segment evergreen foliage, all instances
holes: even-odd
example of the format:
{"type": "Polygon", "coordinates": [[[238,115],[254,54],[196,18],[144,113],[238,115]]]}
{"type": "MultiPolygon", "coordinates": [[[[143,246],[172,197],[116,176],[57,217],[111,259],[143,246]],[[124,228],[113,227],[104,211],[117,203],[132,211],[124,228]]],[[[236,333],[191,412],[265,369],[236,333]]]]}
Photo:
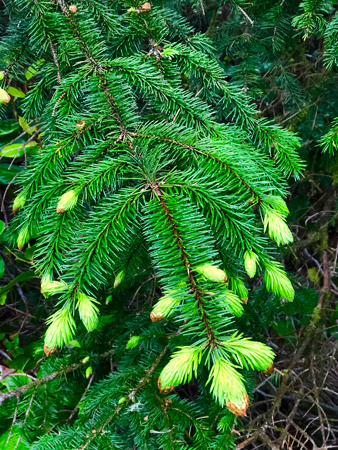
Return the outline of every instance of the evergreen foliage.
{"type": "MultiPolygon", "coordinates": [[[[41,367],[37,385],[5,399],[0,416],[7,424],[1,440],[13,443],[14,450],[31,447],[37,450],[132,448],[145,449],[235,449],[232,427],[239,424],[253,390],[253,370],[266,371],[275,357],[270,347],[261,341],[260,330],[283,314],[311,313],[317,301],[301,287],[296,294],[283,266],[278,247],[292,243],[293,237],[287,223],[288,177],[298,181],[305,167],[299,154],[300,140],[292,130],[279,125],[253,101],[265,97],[261,74],[273,73],[277,96],[286,96],[286,104],[299,110],[305,100],[301,87],[287,61],[286,48],[316,32],[325,35],[325,65],[330,70],[336,63],[335,17],[330,20],[332,1],[279,2],[263,9],[264,1],[232,2],[228,19],[217,28],[218,5],[205,33],[195,32],[194,17],[204,17],[209,3],[197,2],[193,17],[183,18],[185,2],[177,9],[157,1],[147,3],[83,0],[74,6],[64,0],[3,0],[8,21],[0,45],[4,74],[0,87],[17,100],[26,127],[39,129],[34,152],[24,147],[29,157],[27,166],[14,181],[20,186],[13,204],[15,216],[5,237],[22,251],[35,242],[34,266],[41,281],[41,291],[51,306],[44,341],[46,358],[41,367]],[[191,403],[184,394],[185,386],[193,386],[200,395],[191,403]],[[249,277],[259,281],[249,300],[249,277]],[[39,379],[54,373],[56,378],[40,385],[39,379]],[[64,389],[64,399],[54,400],[61,385],[64,389]],[[9,87],[14,79],[18,97],[9,87]],[[101,380],[91,385],[94,375],[101,380]],[[234,63],[228,66],[226,56],[234,63]]],[[[325,152],[335,152],[337,122],[320,140],[325,152]]],[[[34,356],[43,357],[41,341],[34,349],[34,356]]],[[[7,114],[3,98],[0,112],[7,114]]],[[[28,380],[7,390],[29,384],[28,380]]]]}

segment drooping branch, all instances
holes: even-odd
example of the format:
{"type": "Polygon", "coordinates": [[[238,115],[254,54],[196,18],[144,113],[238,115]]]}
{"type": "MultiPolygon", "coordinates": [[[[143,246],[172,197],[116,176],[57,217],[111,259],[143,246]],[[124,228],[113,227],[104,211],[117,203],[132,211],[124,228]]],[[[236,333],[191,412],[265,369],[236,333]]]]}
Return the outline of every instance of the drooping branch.
{"type": "Polygon", "coordinates": [[[129,133],[129,135],[134,136],[139,136],[143,138],[150,139],[156,139],[161,142],[165,142],[169,144],[189,150],[194,153],[204,156],[208,159],[213,161],[222,167],[230,172],[233,176],[239,180],[243,187],[249,191],[251,196],[261,204],[262,200],[257,192],[249,185],[247,181],[237,174],[235,170],[226,163],[217,157],[211,154],[204,151],[193,145],[189,145],[179,141],[170,138],[157,135],[149,134],[139,133],[129,133]]]}
{"type": "Polygon", "coordinates": [[[114,98],[109,89],[108,82],[106,77],[104,68],[101,65],[91,54],[80,31],[79,27],[73,15],[67,8],[63,0],[57,0],[57,2],[65,16],[67,20],[79,46],[81,50],[84,54],[92,69],[97,75],[100,81],[100,86],[105,95],[107,101],[112,112],[112,114],[119,126],[122,134],[127,140],[128,147],[133,151],[132,144],[130,140],[127,136],[127,130],[120,115],[118,111],[117,104],[114,98]]]}
{"type": "Polygon", "coordinates": [[[158,184],[156,184],[151,186],[151,188],[158,198],[162,210],[168,222],[170,228],[175,239],[176,244],[179,250],[182,261],[187,273],[191,290],[197,302],[199,313],[209,341],[209,345],[215,348],[217,345],[217,339],[212,330],[207,316],[205,310],[201,290],[199,289],[197,281],[192,269],[188,255],[185,249],[177,226],[174,218],[167,204],[160,188],[158,184]]]}

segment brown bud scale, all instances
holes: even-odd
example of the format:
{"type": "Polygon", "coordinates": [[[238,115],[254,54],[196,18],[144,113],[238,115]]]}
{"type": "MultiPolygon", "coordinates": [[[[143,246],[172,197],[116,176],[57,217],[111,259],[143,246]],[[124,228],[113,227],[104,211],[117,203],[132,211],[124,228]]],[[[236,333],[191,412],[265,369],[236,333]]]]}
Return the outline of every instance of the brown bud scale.
{"type": "Polygon", "coordinates": [[[274,364],[273,362],[266,368],[268,369],[262,370],[262,373],[266,375],[271,375],[274,371],[274,364]]]}
{"type": "Polygon", "coordinates": [[[152,322],[156,322],[161,320],[163,319],[163,315],[161,313],[157,313],[153,311],[150,314],[150,318],[152,322]]]}
{"type": "Polygon", "coordinates": [[[246,413],[249,406],[249,398],[247,393],[245,393],[242,398],[240,403],[237,404],[229,400],[226,404],[227,409],[231,412],[238,417],[242,417],[246,416],[246,413]]]}
{"type": "Polygon", "coordinates": [[[44,345],[44,352],[46,356],[46,357],[50,357],[49,356],[57,351],[57,347],[50,348],[46,345],[44,345]]]}
{"type": "Polygon", "coordinates": [[[169,393],[175,389],[175,386],[169,386],[165,388],[162,389],[161,380],[159,376],[157,383],[158,387],[158,388],[160,392],[161,393],[165,394],[169,393]]]}
{"type": "Polygon", "coordinates": [[[69,9],[74,15],[77,11],[77,5],[71,5],[70,7],[69,5],[69,9]]]}
{"type": "Polygon", "coordinates": [[[81,130],[85,127],[86,123],[84,120],[81,120],[76,123],[76,128],[81,130]]]}
{"type": "Polygon", "coordinates": [[[147,2],[143,4],[142,4],[140,8],[140,11],[143,12],[150,12],[151,10],[151,4],[147,2]]]}

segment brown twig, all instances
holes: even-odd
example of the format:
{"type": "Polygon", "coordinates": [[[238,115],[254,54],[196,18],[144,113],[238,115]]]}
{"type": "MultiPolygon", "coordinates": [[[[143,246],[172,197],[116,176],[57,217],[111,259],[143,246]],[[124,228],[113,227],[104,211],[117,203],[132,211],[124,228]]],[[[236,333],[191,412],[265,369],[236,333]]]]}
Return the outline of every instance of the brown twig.
{"type": "Polygon", "coordinates": [[[252,26],[254,23],[254,22],[242,8],[238,5],[237,6],[237,7],[242,13],[250,23],[252,26]]]}
{"type": "MultiPolygon", "coordinates": [[[[8,226],[8,220],[7,215],[6,208],[4,208],[0,211],[3,213],[4,219],[4,221],[7,228],[8,226]]],[[[2,195],[0,192],[0,199],[2,205],[3,199],[2,195]]]]}

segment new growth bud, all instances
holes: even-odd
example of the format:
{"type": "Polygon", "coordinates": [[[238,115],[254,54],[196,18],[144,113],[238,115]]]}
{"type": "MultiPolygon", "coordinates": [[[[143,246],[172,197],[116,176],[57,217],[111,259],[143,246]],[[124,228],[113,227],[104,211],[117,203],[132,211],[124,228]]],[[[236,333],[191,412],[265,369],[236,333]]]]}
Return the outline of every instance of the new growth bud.
{"type": "Polygon", "coordinates": [[[16,213],[19,209],[25,205],[26,201],[26,196],[23,191],[15,198],[13,205],[13,213],[16,213]]]}
{"type": "Polygon", "coordinates": [[[218,267],[208,263],[196,267],[195,271],[202,275],[207,279],[211,281],[222,283],[227,283],[228,281],[228,277],[226,273],[222,270],[218,268],[218,267]]]}
{"type": "Polygon", "coordinates": [[[293,236],[285,221],[285,217],[279,212],[275,210],[270,209],[266,209],[264,220],[264,232],[269,228],[269,234],[270,238],[275,240],[278,245],[282,244],[283,245],[293,241],[293,236]]]}
{"type": "Polygon", "coordinates": [[[247,250],[244,255],[244,263],[245,269],[250,278],[252,278],[255,276],[258,257],[252,250],[247,250]]]}
{"type": "Polygon", "coordinates": [[[276,210],[282,214],[282,215],[287,216],[289,213],[289,211],[285,201],[284,201],[282,197],[278,196],[270,195],[262,195],[261,197],[264,203],[262,205],[264,209],[264,204],[268,205],[275,210],[276,210]]]}
{"type": "Polygon", "coordinates": [[[272,291],[274,294],[279,295],[289,301],[293,301],[294,297],[294,290],[290,281],[287,277],[285,272],[282,268],[281,264],[275,261],[270,261],[265,263],[265,267],[264,280],[267,289],[272,291]]]}
{"type": "Polygon", "coordinates": [[[144,13],[149,13],[151,10],[151,4],[148,2],[147,2],[138,7],[132,7],[127,10],[128,13],[137,13],[135,14],[144,13]]]}
{"type": "Polygon", "coordinates": [[[28,226],[26,226],[20,230],[17,241],[17,245],[19,250],[21,251],[25,245],[29,240],[30,239],[29,230],[28,226]]]}
{"type": "Polygon", "coordinates": [[[248,290],[245,286],[243,281],[240,279],[235,277],[230,279],[231,289],[240,297],[241,301],[245,304],[247,304],[248,300],[248,290]]]}
{"type": "Polygon", "coordinates": [[[129,340],[127,344],[126,345],[126,350],[135,348],[142,339],[142,336],[132,336],[129,340]]]}
{"type": "Polygon", "coordinates": [[[46,279],[41,282],[41,293],[45,296],[43,297],[48,298],[49,296],[58,294],[62,293],[66,291],[68,287],[65,283],[57,281],[53,281],[49,279],[46,279]]]}
{"type": "Polygon", "coordinates": [[[69,9],[74,15],[77,11],[77,5],[71,5],[70,7],[69,5],[69,9]]]}
{"type": "Polygon", "coordinates": [[[98,301],[94,298],[89,296],[83,293],[80,293],[78,299],[77,307],[79,311],[80,318],[83,323],[88,331],[93,331],[97,327],[98,323],[98,314],[99,310],[95,304],[98,301]]]}
{"type": "Polygon", "coordinates": [[[4,89],[0,88],[0,103],[6,104],[10,102],[11,98],[10,96],[4,89]]]}
{"type": "Polygon", "coordinates": [[[169,316],[173,313],[175,309],[181,302],[180,298],[176,297],[174,292],[170,295],[164,295],[158,302],[155,306],[153,310],[154,315],[159,314],[161,314],[163,318],[164,317],[168,317],[169,316]]]}
{"type": "Polygon", "coordinates": [[[68,191],[60,197],[57,207],[56,212],[59,214],[64,213],[69,210],[73,208],[77,202],[79,194],[79,193],[74,190],[69,190],[71,191],[68,191]]]}
{"type": "Polygon", "coordinates": [[[123,270],[119,272],[115,279],[114,284],[114,288],[118,287],[123,280],[124,280],[126,272],[126,268],[123,269],[123,270]]]}
{"type": "Polygon", "coordinates": [[[73,338],[76,326],[69,307],[66,307],[56,311],[53,315],[48,318],[46,322],[49,326],[47,329],[45,336],[45,343],[49,348],[56,347],[62,347],[70,342],[73,338]]]}

